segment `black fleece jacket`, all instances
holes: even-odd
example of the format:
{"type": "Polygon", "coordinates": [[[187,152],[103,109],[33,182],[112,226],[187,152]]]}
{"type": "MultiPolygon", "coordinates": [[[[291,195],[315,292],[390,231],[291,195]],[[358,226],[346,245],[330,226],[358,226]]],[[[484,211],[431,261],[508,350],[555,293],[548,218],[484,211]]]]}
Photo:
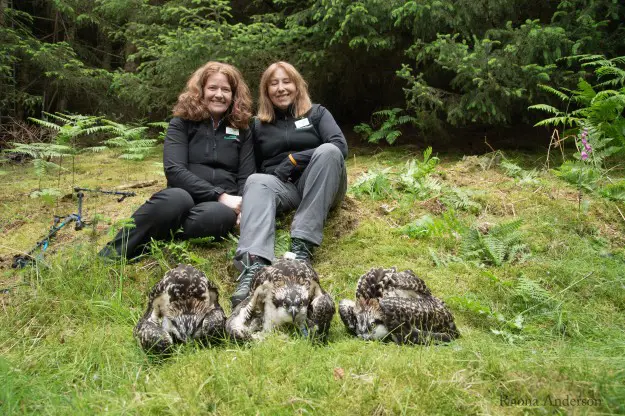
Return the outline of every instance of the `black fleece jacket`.
{"type": "Polygon", "coordinates": [[[198,122],[175,117],[170,122],[165,140],[163,160],[168,186],[181,188],[190,193],[196,203],[217,200],[222,193],[241,195],[243,191],[243,187],[248,176],[255,172],[255,166],[251,133],[249,129],[232,129],[226,126],[224,121],[214,130],[210,120],[198,122]]]}
{"type": "Polygon", "coordinates": [[[304,117],[294,118],[290,108],[285,111],[275,108],[276,119],[269,123],[261,123],[256,119],[253,128],[254,144],[257,170],[263,173],[272,174],[276,167],[282,163],[290,154],[302,170],[307,166],[316,148],[324,143],[331,143],[338,147],[345,158],[347,157],[347,143],[343,134],[330,112],[324,107],[315,103],[304,117]]]}

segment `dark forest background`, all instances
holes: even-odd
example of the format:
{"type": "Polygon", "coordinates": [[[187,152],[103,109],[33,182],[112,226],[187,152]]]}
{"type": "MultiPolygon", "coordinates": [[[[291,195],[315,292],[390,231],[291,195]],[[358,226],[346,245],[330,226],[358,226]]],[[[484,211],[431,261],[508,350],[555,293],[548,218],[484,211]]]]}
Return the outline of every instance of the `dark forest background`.
{"type": "Polygon", "coordinates": [[[372,112],[397,107],[424,132],[444,132],[454,128],[532,125],[544,115],[527,109],[534,103],[554,103],[558,98],[538,87],[541,83],[562,89],[575,88],[580,79],[594,75],[573,56],[597,54],[609,59],[625,55],[625,3],[618,0],[524,1],[518,0],[421,0],[417,1],[285,0],[0,0],[0,121],[3,126],[50,112],[102,115],[120,121],[157,121],[166,119],[189,74],[207,60],[220,60],[239,66],[254,93],[263,69],[276,60],[287,60],[296,66],[309,82],[314,101],[328,106],[340,123],[353,124],[370,121],[372,112]]]}

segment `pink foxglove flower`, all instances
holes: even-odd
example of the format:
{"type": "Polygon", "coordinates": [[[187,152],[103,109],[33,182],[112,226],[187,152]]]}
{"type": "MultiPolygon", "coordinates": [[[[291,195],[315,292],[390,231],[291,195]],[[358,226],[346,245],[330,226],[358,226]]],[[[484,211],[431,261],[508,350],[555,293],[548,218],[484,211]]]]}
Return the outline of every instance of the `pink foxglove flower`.
{"type": "Polygon", "coordinates": [[[586,160],[588,159],[588,154],[585,150],[581,151],[581,159],[585,161],[586,160]]]}

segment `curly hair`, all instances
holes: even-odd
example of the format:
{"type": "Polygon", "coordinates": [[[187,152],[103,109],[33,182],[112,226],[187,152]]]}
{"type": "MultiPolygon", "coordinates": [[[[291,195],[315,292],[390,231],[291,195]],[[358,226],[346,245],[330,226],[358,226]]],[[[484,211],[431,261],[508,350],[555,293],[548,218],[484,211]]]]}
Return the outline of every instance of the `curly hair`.
{"type": "Polygon", "coordinates": [[[275,71],[279,68],[284,70],[295,85],[297,93],[293,105],[293,116],[300,117],[307,113],[312,106],[310,97],[308,91],[308,85],[301,75],[289,62],[279,61],[270,65],[264,72],[261,77],[260,86],[258,117],[262,122],[272,122],[275,118],[275,112],[273,104],[268,95],[268,91],[270,79],[275,71]]]}
{"type": "Polygon", "coordinates": [[[173,115],[179,117],[190,120],[199,121],[211,118],[208,107],[204,101],[204,87],[209,77],[216,73],[221,73],[226,76],[233,92],[232,102],[224,118],[231,126],[243,129],[248,128],[251,115],[252,101],[250,91],[239,70],[231,65],[214,61],[210,61],[195,71],[189,79],[183,92],[179,95],[178,100],[173,109],[173,115]]]}

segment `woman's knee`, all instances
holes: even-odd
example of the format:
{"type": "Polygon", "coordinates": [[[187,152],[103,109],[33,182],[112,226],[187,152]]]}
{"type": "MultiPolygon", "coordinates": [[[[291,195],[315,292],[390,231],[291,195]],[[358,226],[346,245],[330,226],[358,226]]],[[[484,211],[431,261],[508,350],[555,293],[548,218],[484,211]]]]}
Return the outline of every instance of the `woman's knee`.
{"type": "Polygon", "coordinates": [[[250,190],[261,189],[266,189],[269,187],[270,183],[276,180],[276,176],[266,174],[258,173],[254,173],[247,178],[244,189],[244,194],[250,190]]]}
{"type": "Polygon", "coordinates": [[[179,188],[167,188],[155,194],[154,194],[148,202],[153,205],[153,209],[157,210],[159,214],[167,216],[180,216],[185,214],[194,207],[195,203],[191,195],[183,189],[179,188]]]}
{"type": "Polygon", "coordinates": [[[343,161],[343,156],[340,149],[336,146],[330,143],[325,143],[316,148],[312,158],[316,158],[326,160],[333,160],[338,161],[342,163],[343,161]]]}
{"type": "Polygon", "coordinates": [[[184,237],[189,238],[214,237],[218,239],[222,238],[230,232],[236,223],[237,215],[233,210],[225,205],[218,202],[207,202],[199,204],[192,209],[189,214],[183,225],[184,237]]]}

